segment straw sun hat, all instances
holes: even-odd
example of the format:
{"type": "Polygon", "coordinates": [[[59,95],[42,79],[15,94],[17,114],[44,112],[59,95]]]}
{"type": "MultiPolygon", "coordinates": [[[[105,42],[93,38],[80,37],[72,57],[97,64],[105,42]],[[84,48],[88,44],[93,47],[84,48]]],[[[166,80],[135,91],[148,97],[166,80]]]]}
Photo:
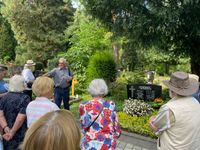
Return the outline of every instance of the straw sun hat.
{"type": "Polygon", "coordinates": [[[34,64],[33,60],[27,60],[26,64],[25,65],[25,66],[30,67],[31,66],[35,66],[35,62],[34,64]]]}
{"type": "Polygon", "coordinates": [[[172,72],[170,79],[171,80],[166,80],[162,82],[172,91],[182,96],[189,96],[193,94],[197,91],[199,87],[199,83],[198,83],[197,79],[194,78],[190,76],[189,78],[189,74],[184,72],[178,71],[173,73],[172,72]]]}

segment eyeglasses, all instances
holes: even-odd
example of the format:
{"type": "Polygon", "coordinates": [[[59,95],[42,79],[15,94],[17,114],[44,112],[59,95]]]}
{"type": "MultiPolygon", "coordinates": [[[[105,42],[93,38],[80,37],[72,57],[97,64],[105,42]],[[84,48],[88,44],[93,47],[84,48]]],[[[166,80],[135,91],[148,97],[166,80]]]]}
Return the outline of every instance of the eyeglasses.
{"type": "Polygon", "coordinates": [[[63,62],[61,63],[60,61],[59,64],[65,64],[63,62]]]}

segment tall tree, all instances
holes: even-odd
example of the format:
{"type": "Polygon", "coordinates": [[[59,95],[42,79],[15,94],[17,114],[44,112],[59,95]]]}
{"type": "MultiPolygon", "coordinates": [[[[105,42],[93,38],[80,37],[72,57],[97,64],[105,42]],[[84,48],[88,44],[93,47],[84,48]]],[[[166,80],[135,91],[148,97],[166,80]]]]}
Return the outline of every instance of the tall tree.
{"type": "MultiPolygon", "coordinates": [[[[16,44],[17,44],[15,39],[14,36],[13,31],[12,33],[11,27],[9,23],[7,21],[2,15],[0,12],[0,36],[1,34],[0,39],[0,61],[4,62],[7,61],[14,60],[15,56],[15,52],[14,50],[16,46],[16,44]]],[[[0,10],[1,8],[1,2],[0,4],[0,10]]]]}
{"type": "Polygon", "coordinates": [[[73,9],[70,1],[66,2],[62,0],[50,0],[52,1],[46,0],[4,0],[4,6],[2,10],[3,15],[7,18],[11,25],[14,32],[19,45],[20,45],[21,49],[25,50],[23,54],[28,56],[35,60],[40,61],[46,63],[46,60],[54,56],[56,52],[66,50],[66,41],[64,37],[64,31],[69,24],[72,20],[73,13],[73,9]]]}
{"type": "Polygon", "coordinates": [[[190,56],[191,60],[191,69],[193,73],[200,75],[200,21],[200,0],[160,0],[156,1],[148,0],[88,0],[82,0],[83,5],[85,6],[89,13],[98,18],[106,24],[109,29],[113,31],[117,35],[124,35],[130,39],[135,43],[142,47],[151,47],[152,45],[157,46],[161,49],[166,50],[173,50],[176,55],[183,54],[190,56]]]}
{"type": "Polygon", "coordinates": [[[97,51],[102,51],[107,50],[112,51],[111,41],[110,37],[111,38],[112,34],[106,30],[106,28],[96,19],[91,18],[91,16],[86,15],[84,11],[85,10],[78,9],[77,10],[74,17],[74,23],[66,30],[66,34],[69,39],[71,46],[71,48],[64,54],[62,56],[66,57],[70,64],[79,81],[79,85],[82,84],[85,86],[84,83],[87,79],[86,74],[86,70],[90,57],[97,51]]]}

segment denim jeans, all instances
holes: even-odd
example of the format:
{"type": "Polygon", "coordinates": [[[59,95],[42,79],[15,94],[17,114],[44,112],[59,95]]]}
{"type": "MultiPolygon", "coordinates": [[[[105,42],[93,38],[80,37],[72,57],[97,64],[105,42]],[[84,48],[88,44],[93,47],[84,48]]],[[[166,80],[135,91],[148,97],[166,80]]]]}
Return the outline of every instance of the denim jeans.
{"type": "Polygon", "coordinates": [[[64,109],[70,110],[69,109],[69,99],[70,87],[65,88],[55,87],[54,94],[55,98],[55,102],[60,109],[62,101],[63,100],[64,105],[64,109]]]}

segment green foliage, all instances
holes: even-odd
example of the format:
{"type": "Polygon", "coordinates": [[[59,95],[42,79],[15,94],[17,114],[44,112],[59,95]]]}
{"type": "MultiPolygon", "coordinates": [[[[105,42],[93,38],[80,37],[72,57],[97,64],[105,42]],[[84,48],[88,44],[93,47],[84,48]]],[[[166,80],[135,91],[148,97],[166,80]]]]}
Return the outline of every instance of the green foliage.
{"type": "Polygon", "coordinates": [[[36,62],[35,69],[36,70],[38,70],[43,71],[44,69],[44,64],[41,62],[36,62]]]}
{"type": "MultiPolygon", "coordinates": [[[[153,138],[157,138],[157,137],[152,131],[148,125],[148,121],[151,116],[150,115],[138,117],[136,116],[130,116],[123,112],[119,112],[117,113],[119,120],[119,122],[122,128],[124,128],[124,129],[129,131],[132,132],[146,136],[149,136],[153,138]]],[[[155,111],[154,113],[156,113],[155,111]]]]}
{"type": "Polygon", "coordinates": [[[48,72],[49,71],[53,69],[58,66],[58,62],[59,58],[55,57],[53,59],[49,59],[47,64],[48,68],[48,72]]]}
{"type": "Polygon", "coordinates": [[[111,92],[109,92],[111,96],[112,96],[114,100],[118,101],[122,101],[127,98],[127,92],[126,85],[128,85],[124,83],[119,81],[118,78],[117,78],[115,82],[112,82],[109,86],[109,91],[111,92]]]}
{"type": "Polygon", "coordinates": [[[149,47],[155,46],[161,50],[165,50],[171,52],[176,55],[186,55],[190,56],[191,60],[191,69],[193,73],[200,75],[200,50],[199,52],[200,47],[199,43],[200,39],[200,18],[199,20],[200,12],[200,1],[198,0],[169,1],[163,0],[156,1],[144,0],[117,0],[113,1],[103,0],[81,0],[87,11],[95,17],[99,19],[116,35],[125,36],[133,42],[144,48],[149,47]]]}
{"type": "Polygon", "coordinates": [[[162,90],[162,99],[165,101],[167,101],[171,99],[169,95],[169,89],[166,88],[162,90]]]}
{"type": "Polygon", "coordinates": [[[153,110],[153,108],[148,104],[142,100],[132,99],[127,99],[129,100],[125,100],[124,105],[123,112],[124,112],[129,115],[132,116],[143,116],[151,114],[153,110]]]}
{"type": "Polygon", "coordinates": [[[115,81],[116,77],[116,72],[117,74],[116,68],[116,64],[113,57],[112,56],[109,52],[97,52],[97,53],[93,55],[90,59],[87,70],[87,74],[88,80],[89,82],[94,79],[97,78],[103,78],[109,84],[111,82],[115,81]]]}
{"type": "Polygon", "coordinates": [[[46,63],[46,60],[53,57],[56,52],[62,51],[66,49],[66,41],[64,37],[64,31],[69,24],[72,20],[73,10],[71,6],[70,1],[66,3],[61,0],[53,0],[49,1],[45,0],[36,0],[32,1],[26,0],[3,0],[4,4],[2,8],[2,12],[11,25],[12,29],[15,34],[15,38],[17,39],[18,43],[22,48],[26,50],[22,55],[24,55],[23,58],[36,60],[41,62],[46,63]]]}
{"type": "Polygon", "coordinates": [[[2,63],[5,62],[10,61],[15,59],[15,53],[14,49],[15,49],[17,43],[14,37],[14,35],[11,29],[10,25],[0,13],[0,36],[1,34],[0,39],[0,56],[2,63]]]}
{"type": "Polygon", "coordinates": [[[125,71],[121,72],[121,73],[118,78],[119,82],[128,84],[131,83],[146,83],[145,77],[145,73],[143,71],[139,70],[135,70],[134,72],[125,71]]]}
{"type": "Polygon", "coordinates": [[[78,87],[81,91],[86,88],[86,78],[87,80],[86,72],[86,68],[87,68],[90,57],[97,51],[111,50],[111,39],[110,41],[111,34],[107,32],[107,31],[103,25],[97,20],[93,19],[89,16],[86,15],[83,10],[78,9],[75,14],[74,21],[72,25],[66,30],[66,36],[69,40],[71,45],[71,48],[65,53],[60,54],[60,56],[62,56],[66,57],[69,62],[70,66],[72,69],[76,77],[79,82],[78,87]]]}

